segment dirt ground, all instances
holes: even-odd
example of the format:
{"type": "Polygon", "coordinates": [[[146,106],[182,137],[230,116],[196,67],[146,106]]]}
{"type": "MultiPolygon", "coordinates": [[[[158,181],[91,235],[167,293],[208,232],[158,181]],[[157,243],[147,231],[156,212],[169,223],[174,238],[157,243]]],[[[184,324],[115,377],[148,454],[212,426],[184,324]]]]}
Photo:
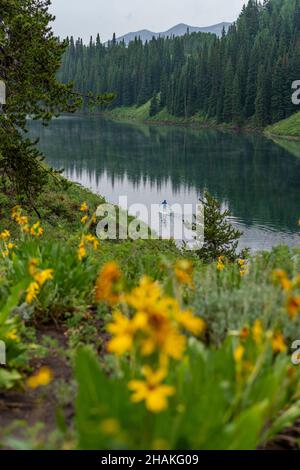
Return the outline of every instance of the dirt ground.
{"type": "MultiPolygon", "coordinates": [[[[58,404],[55,396],[52,387],[46,387],[42,389],[34,390],[28,389],[20,391],[10,391],[6,393],[0,393],[0,432],[14,421],[22,420],[27,422],[31,426],[38,422],[43,422],[45,426],[44,432],[48,433],[55,429],[56,411],[58,404]]],[[[59,379],[66,383],[70,382],[72,374],[71,368],[68,364],[66,359],[55,352],[40,361],[35,361],[32,365],[34,370],[38,370],[41,366],[48,366],[53,372],[55,381],[59,379]]],[[[60,348],[67,348],[67,340],[62,329],[58,329],[54,327],[43,327],[38,330],[38,338],[46,335],[57,341],[60,348]]],[[[72,417],[74,411],[69,407],[65,411],[67,419],[72,417]]]]}

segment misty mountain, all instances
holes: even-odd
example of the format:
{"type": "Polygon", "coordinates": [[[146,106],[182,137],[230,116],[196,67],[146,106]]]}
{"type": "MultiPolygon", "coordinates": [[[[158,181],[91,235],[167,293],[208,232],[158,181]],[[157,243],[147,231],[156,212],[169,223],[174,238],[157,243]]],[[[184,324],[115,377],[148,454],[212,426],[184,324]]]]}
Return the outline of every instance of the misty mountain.
{"type": "Polygon", "coordinates": [[[223,22],[218,24],[210,26],[204,27],[196,27],[187,25],[182,23],[175,26],[164,32],[155,33],[149,30],[142,30],[135,32],[131,32],[123,36],[117,38],[117,42],[121,42],[124,40],[126,44],[135,39],[135,37],[141,38],[142,42],[150,41],[153,37],[157,38],[162,37],[183,36],[189,30],[190,33],[199,32],[216,34],[219,37],[222,33],[223,27],[227,31],[231,23],[223,22]]]}

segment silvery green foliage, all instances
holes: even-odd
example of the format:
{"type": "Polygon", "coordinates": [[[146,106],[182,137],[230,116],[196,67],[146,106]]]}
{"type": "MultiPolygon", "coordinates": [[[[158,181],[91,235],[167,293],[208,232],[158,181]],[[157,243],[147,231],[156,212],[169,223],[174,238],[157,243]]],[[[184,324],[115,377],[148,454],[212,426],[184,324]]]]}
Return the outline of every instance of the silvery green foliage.
{"type": "Polygon", "coordinates": [[[25,303],[22,303],[21,305],[17,307],[12,311],[12,315],[15,315],[22,319],[24,321],[28,321],[32,318],[34,311],[34,309],[33,305],[25,303]]]}
{"type": "Polygon", "coordinates": [[[286,297],[280,287],[273,284],[272,279],[272,272],[279,268],[285,269],[289,275],[295,276],[300,272],[299,259],[299,252],[293,256],[287,256],[288,247],[278,247],[270,253],[259,254],[250,259],[248,264],[249,274],[241,277],[237,263],[228,263],[223,271],[219,273],[215,263],[195,274],[195,291],[194,304],[195,312],[207,321],[209,337],[214,343],[219,345],[224,339],[229,331],[235,331],[247,326],[252,326],[256,319],[260,319],[266,329],[272,329],[277,323],[281,327],[286,337],[292,341],[300,336],[300,318],[292,322],[289,318],[285,307],[286,297]]]}

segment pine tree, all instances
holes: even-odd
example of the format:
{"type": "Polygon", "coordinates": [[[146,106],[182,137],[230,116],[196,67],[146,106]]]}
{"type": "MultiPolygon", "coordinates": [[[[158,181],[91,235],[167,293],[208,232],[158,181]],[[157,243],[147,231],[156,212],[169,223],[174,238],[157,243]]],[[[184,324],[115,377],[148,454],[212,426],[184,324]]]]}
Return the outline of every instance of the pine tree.
{"type": "Polygon", "coordinates": [[[159,109],[159,105],[158,100],[157,93],[155,92],[152,97],[150,105],[149,116],[152,117],[156,115],[158,113],[159,109]]]}
{"type": "Polygon", "coordinates": [[[223,114],[223,120],[226,122],[230,122],[232,121],[233,113],[233,90],[234,72],[232,64],[233,63],[229,60],[226,67],[224,79],[225,87],[224,103],[223,114]]]}
{"type": "Polygon", "coordinates": [[[268,122],[269,105],[268,102],[268,87],[271,85],[268,81],[268,74],[265,65],[261,65],[259,69],[258,76],[257,90],[257,94],[255,102],[255,124],[259,127],[265,126],[268,122]]]}
{"type": "Polygon", "coordinates": [[[232,115],[234,123],[240,125],[243,123],[243,119],[242,100],[241,91],[240,78],[238,73],[236,73],[235,76],[233,85],[233,89],[232,110],[232,115]]]}
{"type": "Polygon", "coordinates": [[[272,83],[272,91],[271,108],[271,112],[272,122],[280,121],[280,120],[284,119],[285,115],[284,100],[284,76],[283,72],[282,59],[279,58],[277,62],[273,72],[272,83]]]}
{"type": "Polygon", "coordinates": [[[210,262],[217,259],[222,256],[227,258],[228,260],[233,261],[239,256],[237,252],[238,242],[242,234],[241,232],[233,228],[228,219],[231,215],[230,210],[222,210],[220,202],[212,196],[210,195],[208,191],[205,191],[203,199],[201,201],[204,207],[204,243],[201,249],[197,250],[197,254],[204,262],[210,262]]]}

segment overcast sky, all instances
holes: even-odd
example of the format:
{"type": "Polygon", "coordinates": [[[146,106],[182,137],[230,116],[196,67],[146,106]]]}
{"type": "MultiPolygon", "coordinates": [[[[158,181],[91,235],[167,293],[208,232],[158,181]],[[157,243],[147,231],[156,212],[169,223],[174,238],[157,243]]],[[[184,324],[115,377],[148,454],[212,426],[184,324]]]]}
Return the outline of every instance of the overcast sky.
{"type": "Polygon", "coordinates": [[[91,35],[95,36],[99,31],[103,42],[111,38],[115,31],[118,37],[126,33],[143,29],[149,29],[156,32],[164,31],[179,23],[184,23],[194,26],[208,26],[225,21],[231,22],[236,19],[242,7],[246,0],[52,0],[51,12],[56,15],[56,21],[53,27],[57,35],[64,37],[72,35],[76,37],[83,37],[86,42],[91,35]]]}

